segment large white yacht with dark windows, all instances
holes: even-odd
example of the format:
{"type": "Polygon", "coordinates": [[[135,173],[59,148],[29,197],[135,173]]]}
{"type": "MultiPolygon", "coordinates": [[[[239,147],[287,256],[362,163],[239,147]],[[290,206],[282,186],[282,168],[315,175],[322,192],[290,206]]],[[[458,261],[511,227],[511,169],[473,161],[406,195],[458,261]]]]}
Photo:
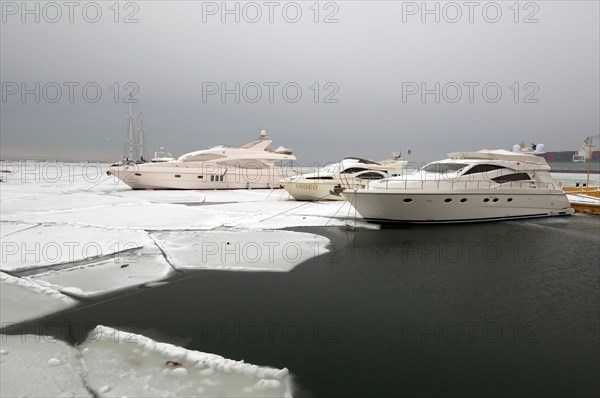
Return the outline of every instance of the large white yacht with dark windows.
{"type": "Polygon", "coordinates": [[[283,178],[296,174],[293,170],[292,161],[296,159],[291,150],[281,147],[274,149],[268,147],[272,142],[269,138],[266,131],[262,130],[258,139],[249,142],[239,147],[218,146],[185,154],[175,160],[159,162],[138,164],[131,163],[127,164],[120,163],[110,166],[106,174],[115,176],[134,189],[235,189],[280,188],[279,181],[283,178]]]}
{"type": "Polygon", "coordinates": [[[554,182],[549,173],[550,168],[544,158],[501,150],[482,150],[475,152],[448,153],[449,159],[429,163],[417,173],[370,182],[367,188],[339,190],[365,220],[379,224],[412,223],[456,223],[516,219],[564,215],[574,213],[560,184],[554,182]]]}
{"type": "Polygon", "coordinates": [[[407,162],[400,159],[398,154],[394,158],[380,163],[359,158],[345,158],[341,162],[329,164],[322,168],[314,172],[305,174],[298,176],[290,176],[280,181],[281,186],[288,191],[294,199],[302,201],[339,200],[346,200],[332,191],[337,187],[350,188],[365,187],[369,181],[381,179],[391,176],[391,172],[396,171],[400,172],[407,162]]]}

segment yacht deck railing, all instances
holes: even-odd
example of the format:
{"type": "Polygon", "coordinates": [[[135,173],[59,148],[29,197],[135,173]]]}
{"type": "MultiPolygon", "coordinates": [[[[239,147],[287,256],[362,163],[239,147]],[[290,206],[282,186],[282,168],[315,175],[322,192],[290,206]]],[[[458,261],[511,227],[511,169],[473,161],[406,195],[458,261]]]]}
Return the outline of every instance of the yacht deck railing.
{"type": "Polygon", "coordinates": [[[453,190],[476,190],[487,189],[492,190],[515,189],[540,189],[561,190],[560,184],[552,182],[524,181],[516,181],[501,183],[490,181],[437,181],[429,180],[430,181],[407,180],[401,181],[400,180],[378,180],[377,186],[374,182],[369,182],[367,188],[371,187],[375,189],[421,190],[429,189],[440,190],[444,189],[453,190]],[[381,185],[385,181],[385,188],[381,185]]]}

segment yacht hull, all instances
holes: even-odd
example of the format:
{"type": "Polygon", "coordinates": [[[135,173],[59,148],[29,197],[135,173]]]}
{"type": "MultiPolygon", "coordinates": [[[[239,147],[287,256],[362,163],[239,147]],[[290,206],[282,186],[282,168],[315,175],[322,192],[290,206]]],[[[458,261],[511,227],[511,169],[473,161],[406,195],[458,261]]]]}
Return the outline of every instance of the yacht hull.
{"type": "Polygon", "coordinates": [[[280,188],[279,180],[290,175],[290,170],[276,167],[264,169],[225,169],[221,167],[191,167],[169,166],[165,163],[151,165],[122,165],[109,168],[108,174],[113,175],[133,189],[158,189],[191,190],[238,189],[259,189],[280,188]]]}
{"type": "Polygon", "coordinates": [[[420,224],[465,223],[569,215],[573,213],[565,194],[560,191],[533,193],[529,190],[528,192],[450,192],[420,193],[401,191],[384,191],[376,192],[365,190],[352,190],[343,192],[344,196],[364,219],[370,222],[381,224],[420,224]]]}
{"type": "Polygon", "coordinates": [[[295,200],[302,201],[340,200],[344,200],[346,199],[339,195],[334,195],[330,193],[336,185],[340,185],[339,181],[322,181],[316,182],[308,180],[297,182],[296,181],[281,183],[283,187],[295,200]]]}

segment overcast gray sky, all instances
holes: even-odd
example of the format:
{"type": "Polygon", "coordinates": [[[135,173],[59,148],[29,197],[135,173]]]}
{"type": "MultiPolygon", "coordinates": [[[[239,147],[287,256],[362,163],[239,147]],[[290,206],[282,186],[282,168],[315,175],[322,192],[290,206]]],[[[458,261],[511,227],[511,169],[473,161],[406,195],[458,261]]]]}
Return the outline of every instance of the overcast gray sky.
{"type": "Polygon", "coordinates": [[[1,50],[1,157],[30,157],[105,160],[120,160],[127,126],[125,94],[135,87],[134,112],[143,111],[146,137],[151,152],[163,145],[176,155],[218,144],[237,145],[254,138],[260,129],[268,129],[275,144],[293,148],[301,165],[331,162],[351,155],[374,159],[390,158],[391,152],[412,150],[411,161],[427,161],[442,158],[450,151],[505,148],[521,141],[544,143],[547,150],[576,150],[584,138],[600,131],[599,1],[467,2],[336,1],[332,2],[226,2],[189,1],[83,2],[32,2],[2,1],[1,50]]]}

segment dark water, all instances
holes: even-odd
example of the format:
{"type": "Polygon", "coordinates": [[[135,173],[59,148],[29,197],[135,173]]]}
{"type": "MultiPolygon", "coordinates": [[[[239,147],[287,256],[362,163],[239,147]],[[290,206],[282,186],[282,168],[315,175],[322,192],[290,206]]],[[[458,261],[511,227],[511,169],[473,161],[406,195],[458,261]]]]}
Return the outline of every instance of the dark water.
{"type": "Polygon", "coordinates": [[[295,397],[343,396],[474,396],[595,397],[599,395],[600,354],[599,341],[600,295],[600,217],[579,214],[571,217],[484,224],[375,230],[332,228],[299,229],[327,235],[335,244],[333,253],[304,263],[287,273],[193,272],[158,288],[144,289],[49,319],[43,325],[46,331],[53,329],[79,339],[95,324],[114,326],[199,350],[261,365],[288,367],[295,377],[295,397]]]}

